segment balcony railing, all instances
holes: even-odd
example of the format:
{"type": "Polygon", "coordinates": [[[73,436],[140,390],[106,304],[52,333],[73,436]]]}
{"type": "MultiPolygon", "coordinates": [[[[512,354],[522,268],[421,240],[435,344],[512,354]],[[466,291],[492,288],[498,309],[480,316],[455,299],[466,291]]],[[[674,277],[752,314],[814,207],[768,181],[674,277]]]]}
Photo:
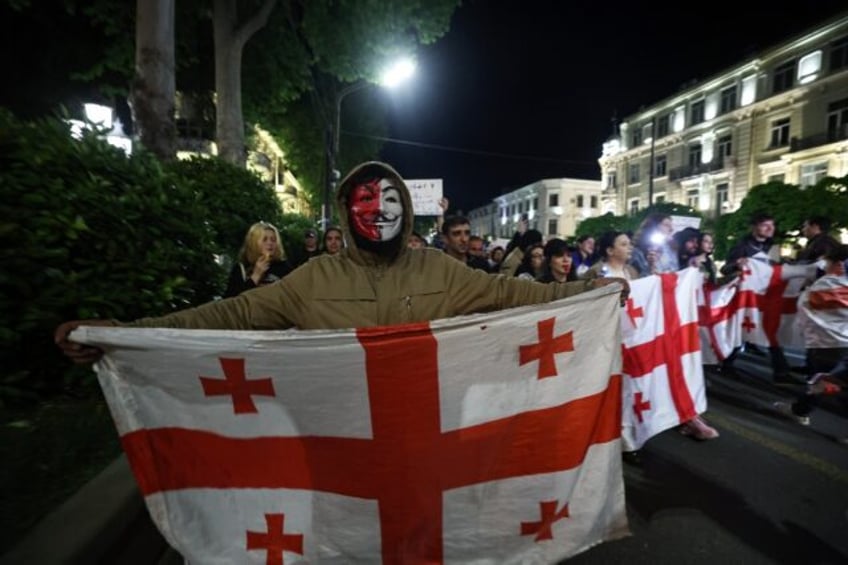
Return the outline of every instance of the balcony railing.
{"type": "Polygon", "coordinates": [[[719,157],[707,163],[701,163],[674,168],[670,169],[668,175],[670,181],[674,181],[724,169],[727,166],[732,166],[732,159],[728,158],[719,157]]]}
{"type": "Polygon", "coordinates": [[[843,140],[848,139],[848,124],[844,124],[839,127],[829,131],[816,134],[802,138],[793,137],[790,141],[790,150],[794,152],[812,148],[843,140]]]}

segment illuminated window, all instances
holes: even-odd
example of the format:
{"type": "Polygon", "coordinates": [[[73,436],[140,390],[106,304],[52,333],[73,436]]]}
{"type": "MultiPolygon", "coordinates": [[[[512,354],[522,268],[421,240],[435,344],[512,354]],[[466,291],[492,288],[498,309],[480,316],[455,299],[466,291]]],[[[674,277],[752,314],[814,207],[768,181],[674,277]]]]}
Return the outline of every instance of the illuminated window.
{"type": "Polygon", "coordinates": [[[791,89],[794,83],[795,65],[795,61],[791,60],[775,68],[772,85],[772,94],[776,94],[791,89]]]}
{"type": "Polygon", "coordinates": [[[720,112],[722,114],[732,111],[737,107],[737,89],[736,84],[721,91],[720,112]]]}
{"type": "Polygon", "coordinates": [[[771,135],[769,148],[783,147],[789,144],[790,122],[789,117],[772,122],[771,128],[771,135]]]}
{"type": "Polygon", "coordinates": [[[798,80],[799,84],[806,84],[816,79],[821,68],[822,64],[822,51],[818,50],[803,57],[799,60],[798,69],[798,80]]]}

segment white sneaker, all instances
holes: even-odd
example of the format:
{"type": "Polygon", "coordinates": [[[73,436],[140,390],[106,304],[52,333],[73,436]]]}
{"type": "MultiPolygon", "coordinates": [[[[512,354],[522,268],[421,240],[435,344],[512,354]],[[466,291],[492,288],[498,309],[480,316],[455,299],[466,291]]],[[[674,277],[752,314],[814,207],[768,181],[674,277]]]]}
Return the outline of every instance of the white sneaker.
{"type": "Polygon", "coordinates": [[[803,426],[809,426],[811,421],[810,416],[800,416],[795,414],[792,410],[792,405],[787,402],[774,402],[773,407],[777,412],[794,420],[799,424],[803,426]]]}

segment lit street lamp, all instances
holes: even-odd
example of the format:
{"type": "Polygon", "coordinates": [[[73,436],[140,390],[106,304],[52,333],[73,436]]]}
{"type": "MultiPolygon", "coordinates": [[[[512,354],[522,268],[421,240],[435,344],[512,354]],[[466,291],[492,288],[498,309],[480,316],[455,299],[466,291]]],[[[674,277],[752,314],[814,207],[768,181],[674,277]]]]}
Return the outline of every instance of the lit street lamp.
{"type": "MultiPolygon", "coordinates": [[[[373,84],[365,81],[359,81],[345,86],[337,92],[334,100],[332,121],[326,145],[330,147],[327,153],[327,173],[322,210],[322,230],[326,230],[331,220],[332,194],[335,183],[339,180],[340,174],[337,168],[340,143],[341,119],[341,106],[344,99],[350,94],[372,85],[373,84]]],[[[378,84],[387,88],[392,88],[400,84],[412,76],[415,71],[415,62],[410,59],[402,59],[397,61],[383,72],[378,84]]]]}

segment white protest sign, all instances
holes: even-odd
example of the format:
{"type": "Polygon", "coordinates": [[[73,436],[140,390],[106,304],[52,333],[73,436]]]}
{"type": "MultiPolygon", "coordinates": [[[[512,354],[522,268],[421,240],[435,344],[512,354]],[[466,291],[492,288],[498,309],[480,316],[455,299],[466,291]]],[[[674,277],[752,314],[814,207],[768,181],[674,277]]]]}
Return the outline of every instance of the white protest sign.
{"type": "Polygon", "coordinates": [[[443,211],[438,204],[443,195],[443,179],[405,179],[405,182],[410,192],[413,204],[413,211],[416,216],[435,216],[442,215],[443,211]]]}
{"type": "Polygon", "coordinates": [[[673,233],[676,233],[688,227],[699,229],[701,221],[701,219],[696,217],[671,215],[671,217],[673,228],[673,233]]]}

